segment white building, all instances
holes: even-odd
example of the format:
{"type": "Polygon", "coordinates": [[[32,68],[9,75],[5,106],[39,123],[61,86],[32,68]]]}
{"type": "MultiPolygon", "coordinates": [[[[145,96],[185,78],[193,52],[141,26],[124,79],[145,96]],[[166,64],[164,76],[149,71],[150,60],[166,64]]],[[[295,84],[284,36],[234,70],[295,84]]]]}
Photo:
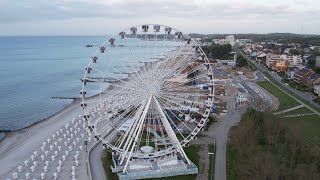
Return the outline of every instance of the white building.
{"type": "Polygon", "coordinates": [[[237,39],[236,42],[237,43],[241,46],[244,45],[248,43],[250,43],[254,42],[250,39],[237,39]]]}
{"type": "Polygon", "coordinates": [[[234,46],[236,42],[235,37],[232,35],[230,35],[225,38],[227,39],[214,39],[212,40],[214,43],[223,45],[230,44],[232,46],[234,46]]]}
{"type": "Polygon", "coordinates": [[[303,64],[303,60],[300,55],[281,55],[281,58],[284,60],[289,61],[290,65],[293,66],[299,66],[303,64]]]}
{"type": "Polygon", "coordinates": [[[312,88],[314,89],[314,93],[318,95],[320,98],[320,85],[316,85],[312,88]]]}

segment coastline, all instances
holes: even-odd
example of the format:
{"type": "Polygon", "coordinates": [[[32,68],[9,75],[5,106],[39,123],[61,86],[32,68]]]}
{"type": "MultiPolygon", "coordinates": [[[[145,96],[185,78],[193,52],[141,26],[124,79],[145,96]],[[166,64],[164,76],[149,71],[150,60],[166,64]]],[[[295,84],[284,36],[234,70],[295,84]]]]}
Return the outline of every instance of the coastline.
{"type": "MultiPolygon", "coordinates": [[[[56,132],[59,128],[63,127],[66,123],[70,122],[73,118],[81,116],[83,114],[83,110],[80,106],[82,99],[74,99],[71,103],[55,113],[24,128],[7,133],[4,139],[0,141],[0,162],[6,162],[4,163],[0,163],[0,179],[5,178],[4,176],[14,168],[20,163],[21,163],[21,159],[27,159],[30,154],[34,151],[34,147],[38,147],[38,145],[40,149],[41,144],[45,138],[56,132]]],[[[99,98],[100,95],[104,96],[104,98],[113,95],[106,92],[115,88],[112,83],[108,83],[108,87],[103,91],[97,94],[88,97],[88,99],[92,99],[99,98]]],[[[120,83],[120,84],[124,83],[120,81],[126,81],[132,76],[136,73],[141,73],[142,69],[146,68],[145,62],[137,72],[129,73],[127,77],[115,83],[117,84],[120,83]]],[[[158,62],[159,60],[155,61],[158,62]]]]}
{"type": "Polygon", "coordinates": [[[54,113],[44,118],[37,120],[35,121],[37,122],[32,123],[29,125],[25,127],[19,129],[13,130],[1,130],[0,128],[0,132],[2,132],[6,135],[1,139],[0,137],[0,144],[1,146],[1,142],[10,134],[21,131],[25,130],[31,127],[48,120],[49,119],[54,116],[68,108],[73,104],[76,103],[77,100],[72,100],[72,102],[65,106],[60,109],[59,109],[54,113]]]}

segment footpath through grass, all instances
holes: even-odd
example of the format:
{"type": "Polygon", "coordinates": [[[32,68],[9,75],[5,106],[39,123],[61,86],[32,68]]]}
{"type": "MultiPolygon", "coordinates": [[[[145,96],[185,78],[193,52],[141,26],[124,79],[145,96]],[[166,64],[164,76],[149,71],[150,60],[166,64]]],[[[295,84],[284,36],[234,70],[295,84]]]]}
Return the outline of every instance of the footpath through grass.
{"type": "Polygon", "coordinates": [[[269,82],[267,81],[260,81],[262,82],[258,82],[258,83],[261,87],[265,89],[278,98],[280,103],[279,108],[276,110],[279,111],[285,110],[299,105],[301,104],[297,102],[297,101],[293,99],[283,92],[269,82]]]}
{"type": "Polygon", "coordinates": [[[295,115],[303,114],[312,113],[312,111],[305,107],[300,108],[295,110],[280,114],[280,116],[284,116],[295,115]]]}

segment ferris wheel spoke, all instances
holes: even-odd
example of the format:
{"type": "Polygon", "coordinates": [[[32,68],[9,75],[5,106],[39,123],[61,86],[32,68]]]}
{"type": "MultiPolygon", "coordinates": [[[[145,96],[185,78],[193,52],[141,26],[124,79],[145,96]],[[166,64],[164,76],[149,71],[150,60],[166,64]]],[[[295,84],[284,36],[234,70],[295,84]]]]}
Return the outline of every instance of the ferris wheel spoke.
{"type": "MultiPolygon", "coordinates": [[[[171,72],[170,69],[166,74],[165,72],[164,77],[169,77],[173,74],[175,73],[175,68],[172,68],[171,72]]],[[[187,57],[188,56],[185,57],[180,59],[180,61],[176,62],[175,65],[177,66],[181,64],[187,57]]],[[[176,60],[178,56],[177,54],[177,56],[172,59],[175,60],[176,60]]],[[[168,64],[167,62],[167,65],[172,64],[170,60],[168,64]]],[[[169,68],[169,66],[166,67],[169,68]]],[[[165,67],[164,69],[166,69],[165,67]]]]}
{"type": "MultiPolygon", "coordinates": [[[[132,87],[137,87],[134,83],[130,83],[130,82],[134,82],[135,80],[124,81],[124,80],[113,75],[108,75],[111,74],[111,73],[101,71],[101,70],[96,69],[92,69],[93,71],[97,71],[99,74],[100,72],[103,77],[106,76],[110,76],[112,78],[116,79],[116,80],[127,84],[131,86],[131,87],[134,86],[132,87]]],[[[113,69],[117,71],[117,70],[113,68],[113,69]]]]}
{"type": "MultiPolygon", "coordinates": [[[[162,96],[157,96],[162,99],[170,102],[174,104],[179,107],[184,107],[186,106],[182,104],[167,98],[162,96]]],[[[201,114],[202,114],[202,113],[193,108],[188,109],[189,111],[194,112],[201,114]]]]}
{"type": "Polygon", "coordinates": [[[163,96],[172,100],[176,100],[181,101],[188,103],[191,103],[191,105],[195,104],[204,106],[207,104],[193,100],[183,98],[179,97],[172,96],[170,95],[161,94],[160,96],[163,96]]]}
{"type": "MultiPolygon", "coordinates": [[[[141,84],[142,82],[145,86],[146,88],[147,84],[146,81],[140,77],[140,73],[137,73],[136,71],[135,75],[136,75],[139,80],[140,78],[141,84]]],[[[131,55],[132,55],[133,58],[136,58],[136,56],[132,49],[133,48],[131,48],[128,46],[127,46],[129,50],[131,55]]],[[[125,40],[127,44],[127,40],[125,38],[125,40]]]]}
{"type": "MultiPolygon", "coordinates": [[[[191,132],[192,131],[187,125],[186,127],[186,123],[181,120],[180,119],[180,118],[176,116],[176,114],[169,110],[170,113],[179,121],[180,121],[181,124],[191,132]]],[[[174,121],[169,117],[171,117],[164,109],[164,112],[167,116],[169,120],[170,118],[171,123],[175,126],[176,129],[183,138],[184,136],[180,131],[179,129],[181,129],[175,125],[174,121]]],[[[162,107],[166,107],[168,104],[171,108],[172,106],[170,104],[165,101],[164,101],[159,98],[158,99],[160,104],[161,102],[162,106],[162,107]]],[[[176,112],[179,112],[185,115],[183,112],[179,111],[176,112]]]]}
{"type": "MultiPolygon", "coordinates": [[[[118,121],[125,117],[129,117],[134,114],[137,110],[139,106],[129,106],[127,110],[124,111],[126,112],[124,112],[116,117],[117,118],[112,119],[112,123],[107,124],[109,125],[113,128],[121,126],[122,124],[126,122],[127,121],[124,121],[117,126],[114,124],[118,123],[118,121]]],[[[103,130],[109,127],[107,127],[106,125],[106,127],[102,127],[98,133],[99,133],[103,130]]],[[[97,121],[96,125],[98,123],[97,121]]]]}

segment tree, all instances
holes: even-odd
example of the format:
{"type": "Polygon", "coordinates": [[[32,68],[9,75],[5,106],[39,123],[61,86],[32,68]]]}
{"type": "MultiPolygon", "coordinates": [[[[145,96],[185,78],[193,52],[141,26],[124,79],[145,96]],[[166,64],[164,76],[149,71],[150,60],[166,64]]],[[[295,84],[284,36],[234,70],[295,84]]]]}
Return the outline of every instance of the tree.
{"type": "Polygon", "coordinates": [[[314,57],[319,56],[320,56],[320,49],[318,48],[316,48],[311,51],[311,52],[314,57]]]}
{"type": "Polygon", "coordinates": [[[240,68],[248,65],[248,63],[246,59],[245,59],[241,56],[240,55],[237,59],[237,60],[236,64],[237,62],[236,66],[240,68]]]}
{"type": "Polygon", "coordinates": [[[223,45],[217,44],[212,44],[210,47],[210,51],[213,58],[222,59],[228,57],[230,53],[232,48],[230,44],[223,45]]]}
{"type": "Polygon", "coordinates": [[[290,49],[289,52],[291,55],[300,55],[300,51],[297,49],[290,49]]]}

